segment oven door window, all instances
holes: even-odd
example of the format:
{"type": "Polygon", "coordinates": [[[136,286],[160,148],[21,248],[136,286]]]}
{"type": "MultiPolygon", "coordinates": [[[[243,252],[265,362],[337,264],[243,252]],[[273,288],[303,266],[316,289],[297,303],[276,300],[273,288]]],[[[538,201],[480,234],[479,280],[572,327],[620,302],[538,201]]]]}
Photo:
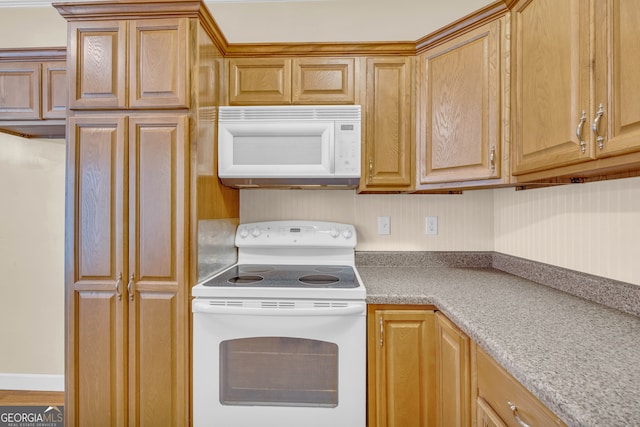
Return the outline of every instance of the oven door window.
{"type": "Polygon", "coordinates": [[[282,337],[257,337],[223,341],[220,345],[220,401],[224,405],[281,406],[335,407],[338,403],[338,346],[333,343],[309,339],[282,337]]]}

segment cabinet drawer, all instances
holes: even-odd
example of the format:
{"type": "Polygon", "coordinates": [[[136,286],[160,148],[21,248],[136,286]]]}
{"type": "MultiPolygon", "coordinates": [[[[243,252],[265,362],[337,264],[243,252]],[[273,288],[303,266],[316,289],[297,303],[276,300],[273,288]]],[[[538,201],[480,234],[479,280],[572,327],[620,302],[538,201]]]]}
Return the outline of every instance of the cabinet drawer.
{"type": "Polygon", "coordinates": [[[517,381],[501,367],[478,346],[477,351],[477,373],[478,393],[509,427],[522,427],[516,419],[516,415],[525,423],[531,426],[566,426],[563,422],[548,409],[517,381]],[[512,411],[508,402],[512,402],[516,407],[516,412],[512,411]]]}

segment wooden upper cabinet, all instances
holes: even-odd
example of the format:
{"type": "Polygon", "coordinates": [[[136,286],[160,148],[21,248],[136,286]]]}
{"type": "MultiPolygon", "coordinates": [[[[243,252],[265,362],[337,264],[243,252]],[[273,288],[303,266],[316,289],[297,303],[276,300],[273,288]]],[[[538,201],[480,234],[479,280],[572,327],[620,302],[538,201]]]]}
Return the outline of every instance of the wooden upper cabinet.
{"type": "Polygon", "coordinates": [[[187,107],[187,95],[188,79],[186,53],[187,47],[187,29],[188,21],[184,19],[157,19],[153,20],[139,20],[130,22],[130,57],[129,61],[130,73],[129,108],[168,107],[187,107]]]}
{"type": "Polygon", "coordinates": [[[595,157],[600,158],[640,150],[640,84],[640,48],[640,8],[635,0],[610,0],[595,2],[595,71],[595,94],[590,110],[591,129],[586,132],[593,133],[595,157]],[[598,111],[602,112],[598,119],[598,111]],[[595,124],[596,131],[592,131],[595,124]]]}
{"type": "Polygon", "coordinates": [[[520,174],[572,164],[590,159],[593,155],[590,145],[590,102],[589,97],[590,79],[589,30],[589,2],[578,0],[557,1],[553,0],[519,1],[513,10],[513,77],[512,86],[514,93],[513,146],[513,174],[520,174]],[[583,145],[576,134],[577,128],[582,136],[583,145]]]}
{"type": "Polygon", "coordinates": [[[235,105],[260,104],[264,105],[275,104],[289,104],[291,97],[291,61],[286,59],[230,59],[228,63],[229,67],[229,76],[228,80],[229,90],[229,105],[235,105]]]}
{"type": "Polygon", "coordinates": [[[66,66],[66,62],[47,62],[42,64],[42,88],[41,93],[42,119],[62,119],[66,118],[67,105],[68,99],[68,83],[66,66]]]}
{"type": "Polygon", "coordinates": [[[229,60],[229,105],[267,105],[290,104],[355,104],[355,60],[350,58],[239,58],[229,60]]]}
{"type": "Polygon", "coordinates": [[[75,21],[68,24],[68,66],[70,76],[76,76],[75,80],[70,80],[69,93],[69,109],[98,109],[103,108],[122,109],[127,107],[126,97],[127,75],[126,63],[127,59],[127,48],[126,39],[127,25],[126,21],[75,21]]]}
{"type": "Polygon", "coordinates": [[[123,21],[75,21],[69,23],[69,64],[70,74],[77,76],[76,82],[71,82],[70,91],[70,109],[185,108],[188,103],[186,66],[188,66],[186,53],[187,49],[188,19],[184,18],[175,19],[158,19],[123,21]]]}
{"type": "Polygon", "coordinates": [[[503,161],[503,148],[508,137],[508,115],[506,98],[509,94],[506,78],[506,61],[508,45],[505,30],[505,18],[501,18],[475,29],[427,51],[419,56],[418,77],[418,158],[419,178],[418,189],[448,187],[439,183],[452,183],[456,185],[477,185],[500,184],[508,181],[508,170],[502,170],[502,166],[508,166],[508,158],[503,161]]]}
{"type": "Polygon", "coordinates": [[[41,68],[39,63],[35,62],[10,62],[6,63],[0,63],[0,116],[2,120],[18,119],[27,120],[36,120],[40,118],[40,88],[41,68]]]}
{"type": "Polygon", "coordinates": [[[379,58],[366,58],[366,105],[364,119],[364,147],[362,159],[362,175],[360,191],[400,191],[412,189],[412,149],[413,143],[412,122],[412,57],[381,57],[379,58]]]}
{"type": "Polygon", "coordinates": [[[292,70],[293,74],[292,104],[353,104],[355,100],[355,74],[354,70],[355,62],[353,58],[302,58],[293,60],[292,70]]]}

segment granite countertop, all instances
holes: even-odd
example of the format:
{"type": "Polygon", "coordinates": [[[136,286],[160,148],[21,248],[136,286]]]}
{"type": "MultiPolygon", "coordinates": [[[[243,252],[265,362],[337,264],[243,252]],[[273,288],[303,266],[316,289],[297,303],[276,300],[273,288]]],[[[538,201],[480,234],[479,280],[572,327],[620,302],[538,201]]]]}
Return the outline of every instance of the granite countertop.
{"type": "Polygon", "coordinates": [[[457,263],[429,262],[413,265],[405,259],[379,262],[383,254],[377,254],[377,260],[361,255],[356,258],[358,270],[367,290],[367,303],[372,304],[425,304],[434,305],[526,387],[542,402],[570,426],[640,426],[640,317],[592,302],[492,267],[496,262],[467,262],[457,263]]]}

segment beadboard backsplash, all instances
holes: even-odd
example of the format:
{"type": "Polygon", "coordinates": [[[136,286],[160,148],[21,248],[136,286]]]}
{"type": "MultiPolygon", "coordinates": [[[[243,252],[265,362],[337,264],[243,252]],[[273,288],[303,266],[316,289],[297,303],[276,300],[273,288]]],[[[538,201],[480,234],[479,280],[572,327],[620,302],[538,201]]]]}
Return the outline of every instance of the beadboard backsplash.
{"type": "Polygon", "coordinates": [[[352,190],[241,190],[240,222],[281,219],[307,219],[336,221],[355,224],[358,232],[358,251],[494,251],[604,277],[640,285],[640,268],[637,261],[640,257],[640,177],[518,191],[511,188],[468,191],[461,195],[430,195],[374,194],[358,195],[352,190]],[[438,235],[425,235],[425,216],[438,216],[438,235]],[[377,234],[377,220],[379,216],[390,216],[390,235],[377,234]]]}
{"type": "Polygon", "coordinates": [[[522,191],[507,189],[494,189],[494,251],[617,280],[640,285],[640,178],[621,179],[522,191]]]}
{"type": "Polygon", "coordinates": [[[469,192],[462,195],[356,195],[355,190],[241,190],[240,203],[240,222],[283,219],[324,220],[355,224],[358,234],[357,251],[493,251],[493,194],[491,190],[484,190],[469,192]],[[438,235],[425,235],[425,216],[438,216],[438,235]],[[378,216],[390,216],[390,235],[378,235],[378,216]]]}

